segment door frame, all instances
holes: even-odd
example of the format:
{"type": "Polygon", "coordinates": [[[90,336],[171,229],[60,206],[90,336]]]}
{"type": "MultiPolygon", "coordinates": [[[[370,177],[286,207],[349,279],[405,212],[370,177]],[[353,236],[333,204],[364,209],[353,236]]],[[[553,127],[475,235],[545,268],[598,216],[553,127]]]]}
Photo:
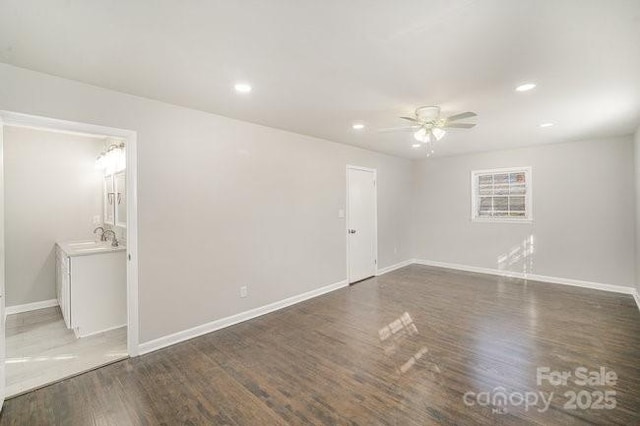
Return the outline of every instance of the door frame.
{"type": "Polygon", "coordinates": [[[5,289],[5,231],[4,218],[5,214],[4,201],[4,141],[3,137],[4,133],[4,121],[2,115],[0,115],[0,316],[1,332],[0,341],[0,413],[2,410],[5,399],[6,381],[6,319],[5,302],[6,298],[5,289]]]}
{"type": "MultiPolygon", "coordinates": [[[[127,214],[127,226],[126,230],[127,240],[127,346],[128,356],[134,357],[139,355],[139,316],[138,239],[138,183],[137,132],[129,130],[50,118],[0,110],[0,138],[2,137],[4,125],[80,135],[101,135],[119,138],[125,141],[126,160],[127,214]]],[[[5,300],[3,287],[0,312],[4,312],[5,300]]],[[[4,252],[2,250],[0,262],[4,262],[4,252]]],[[[4,197],[4,185],[0,189],[4,197]]],[[[4,276],[2,282],[4,288],[4,276]]],[[[4,358],[1,362],[4,366],[4,358]]],[[[0,226],[4,227],[4,222],[0,226]]],[[[4,161],[3,156],[0,160],[4,161]]],[[[4,245],[4,241],[0,244],[4,245]]]]}
{"type": "Polygon", "coordinates": [[[345,211],[345,233],[346,255],[347,284],[351,286],[350,257],[349,235],[348,231],[349,227],[350,212],[349,203],[349,188],[350,190],[349,173],[350,170],[359,170],[373,173],[374,185],[374,205],[375,203],[374,216],[374,276],[377,276],[378,270],[378,218],[377,179],[377,169],[347,164],[346,167],[346,194],[345,198],[346,202],[345,211]]]}

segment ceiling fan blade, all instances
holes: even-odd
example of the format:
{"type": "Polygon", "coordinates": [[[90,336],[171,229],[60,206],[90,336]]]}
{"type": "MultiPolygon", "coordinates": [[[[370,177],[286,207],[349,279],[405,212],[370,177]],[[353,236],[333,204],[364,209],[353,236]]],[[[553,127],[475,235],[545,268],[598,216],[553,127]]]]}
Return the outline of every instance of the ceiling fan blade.
{"type": "Polygon", "coordinates": [[[446,118],[446,121],[454,121],[462,119],[469,118],[477,116],[477,114],[473,112],[466,112],[458,114],[446,118]]]}
{"type": "Polygon", "coordinates": [[[466,129],[475,127],[477,125],[474,123],[446,123],[440,127],[445,128],[462,128],[466,129]]]}
{"type": "Polygon", "coordinates": [[[399,118],[406,120],[422,125],[422,122],[415,118],[411,117],[410,117],[403,116],[399,118]]]}
{"type": "Polygon", "coordinates": [[[405,127],[382,128],[377,130],[377,132],[381,133],[390,132],[398,132],[409,131],[414,132],[420,128],[422,126],[416,125],[415,126],[405,127]]]}

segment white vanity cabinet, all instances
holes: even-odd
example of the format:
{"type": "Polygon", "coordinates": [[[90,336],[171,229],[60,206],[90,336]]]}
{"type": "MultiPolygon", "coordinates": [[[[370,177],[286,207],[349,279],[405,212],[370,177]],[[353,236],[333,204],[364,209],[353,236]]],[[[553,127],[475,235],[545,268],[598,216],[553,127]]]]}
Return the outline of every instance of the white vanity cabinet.
{"type": "Polygon", "coordinates": [[[111,247],[109,243],[75,242],[58,243],[56,250],[57,256],[57,298],[67,327],[73,330],[77,337],[83,337],[125,326],[127,321],[126,284],[126,249],[122,247],[111,247]]]}
{"type": "Polygon", "coordinates": [[[57,275],[56,280],[56,285],[57,299],[67,328],[71,328],[69,307],[70,297],[69,293],[70,287],[70,259],[60,247],[61,246],[56,246],[56,271],[57,275]]]}

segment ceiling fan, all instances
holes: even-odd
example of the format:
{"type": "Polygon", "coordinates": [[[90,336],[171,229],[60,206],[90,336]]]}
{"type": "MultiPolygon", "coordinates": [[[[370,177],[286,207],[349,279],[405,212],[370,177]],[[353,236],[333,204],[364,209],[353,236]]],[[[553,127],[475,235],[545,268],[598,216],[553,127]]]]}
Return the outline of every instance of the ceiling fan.
{"type": "Polygon", "coordinates": [[[445,135],[448,129],[467,129],[472,128],[477,124],[470,122],[458,122],[461,120],[474,118],[478,115],[473,112],[465,112],[445,117],[441,117],[440,112],[440,107],[436,106],[422,106],[415,109],[414,117],[403,116],[399,118],[413,123],[408,127],[403,127],[384,130],[389,131],[412,131],[415,139],[421,143],[426,144],[428,151],[428,155],[433,154],[433,143],[442,139],[445,135]]]}

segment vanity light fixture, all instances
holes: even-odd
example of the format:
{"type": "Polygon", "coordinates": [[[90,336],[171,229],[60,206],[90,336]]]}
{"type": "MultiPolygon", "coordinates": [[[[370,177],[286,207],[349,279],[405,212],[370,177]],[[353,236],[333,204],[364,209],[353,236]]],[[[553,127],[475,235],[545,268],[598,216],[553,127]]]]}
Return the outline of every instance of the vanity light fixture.
{"type": "Polygon", "coordinates": [[[362,123],[354,123],[352,126],[353,129],[356,130],[360,130],[364,129],[365,125],[362,123]]]}
{"type": "Polygon", "coordinates": [[[110,174],[126,169],[126,159],[125,144],[121,142],[121,143],[110,145],[105,152],[103,152],[97,157],[95,165],[98,170],[104,170],[106,174],[110,174]]]}

